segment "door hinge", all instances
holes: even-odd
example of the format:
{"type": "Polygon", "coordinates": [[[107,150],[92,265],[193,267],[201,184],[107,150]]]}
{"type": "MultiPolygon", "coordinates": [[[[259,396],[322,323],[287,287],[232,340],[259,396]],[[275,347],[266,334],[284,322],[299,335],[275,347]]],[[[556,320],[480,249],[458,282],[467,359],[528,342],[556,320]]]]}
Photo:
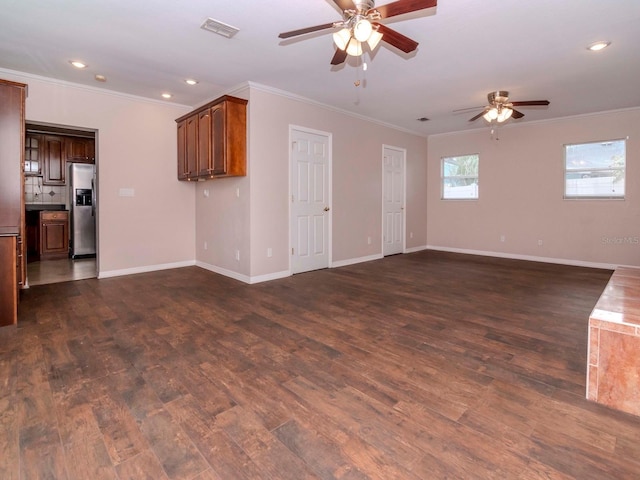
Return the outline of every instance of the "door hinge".
{"type": "Polygon", "coordinates": [[[294,254],[294,249],[292,246],[291,253],[293,256],[294,254]]]}
{"type": "Polygon", "coordinates": [[[294,195],[291,195],[291,202],[294,203],[294,195]]]}

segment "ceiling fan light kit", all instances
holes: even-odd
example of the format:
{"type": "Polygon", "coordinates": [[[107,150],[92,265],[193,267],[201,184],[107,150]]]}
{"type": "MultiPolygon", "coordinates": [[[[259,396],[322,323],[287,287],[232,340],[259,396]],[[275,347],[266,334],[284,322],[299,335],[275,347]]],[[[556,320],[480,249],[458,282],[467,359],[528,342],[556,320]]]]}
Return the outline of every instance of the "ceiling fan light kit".
{"type": "Polygon", "coordinates": [[[487,122],[491,123],[495,122],[500,123],[504,123],[510,118],[520,119],[525,115],[512,107],[517,106],[523,107],[534,106],[547,106],[551,103],[547,100],[542,100],[520,101],[515,102],[509,101],[509,91],[494,91],[487,95],[489,105],[484,108],[482,112],[469,119],[470,122],[475,121],[482,116],[487,122]]]}

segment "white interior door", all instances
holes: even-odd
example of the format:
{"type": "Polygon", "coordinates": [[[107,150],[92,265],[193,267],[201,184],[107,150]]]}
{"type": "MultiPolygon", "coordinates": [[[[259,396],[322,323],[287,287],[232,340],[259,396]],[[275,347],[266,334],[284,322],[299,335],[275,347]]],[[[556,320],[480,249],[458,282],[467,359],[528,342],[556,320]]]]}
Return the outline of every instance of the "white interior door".
{"type": "Polygon", "coordinates": [[[385,146],[383,150],[383,254],[384,256],[402,253],[404,245],[404,214],[405,192],[405,151],[385,146]]]}
{"type": "Polygon", "coordinates": [[[291,218],[292,274],[325,268],[329,266],[330,211],[329,188],[330,158],[329,135],[311,132],[303,130],[291,129],[292,142],[291,149],[291,218]]]}

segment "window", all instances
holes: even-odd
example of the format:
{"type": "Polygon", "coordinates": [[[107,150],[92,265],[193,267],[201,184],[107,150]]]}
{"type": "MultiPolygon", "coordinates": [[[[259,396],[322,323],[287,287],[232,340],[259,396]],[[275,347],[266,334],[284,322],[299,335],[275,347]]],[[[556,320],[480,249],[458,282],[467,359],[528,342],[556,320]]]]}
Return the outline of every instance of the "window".
{"type": "Polygon", "coordinates": [[[442,158],[442,167],[441,171],[442,177],[442,199],[478,199],[478,186],[479,154],[468,155],[442,158]]]}
{"type": "Polygon", "coordinates": [[[565,145],[565,164],[564,169],[565,183],[564,198],[624,198],[625,192],[626,152],[626,140],[614,140],[610,141],[565,145]]]}

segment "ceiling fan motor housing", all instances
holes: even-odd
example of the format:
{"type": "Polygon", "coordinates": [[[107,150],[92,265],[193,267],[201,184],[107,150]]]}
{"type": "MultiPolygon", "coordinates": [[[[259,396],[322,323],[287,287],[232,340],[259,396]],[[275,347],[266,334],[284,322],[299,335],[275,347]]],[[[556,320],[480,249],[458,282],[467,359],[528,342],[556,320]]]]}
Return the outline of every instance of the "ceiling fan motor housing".
{"type": "Polygon", "coordinates": [[[509,91],[493,91],[495,92],[490,92],[488,95],[488,100],[490,104],[502,104],[507,103],[509,95],[509,91]]]}
{"type": "Polygon", "coordinates": [[[373,9],[375,4],[374,0],[354,0],[353,2],[356,8],[358,14],[363,15],[365,15],[367,11],[373,9]]]}

